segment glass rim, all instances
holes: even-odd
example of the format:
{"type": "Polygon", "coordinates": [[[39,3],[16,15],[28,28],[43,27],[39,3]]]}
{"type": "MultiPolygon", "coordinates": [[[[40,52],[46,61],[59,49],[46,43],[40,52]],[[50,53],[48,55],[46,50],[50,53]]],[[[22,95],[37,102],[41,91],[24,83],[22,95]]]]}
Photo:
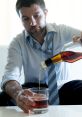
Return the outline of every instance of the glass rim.
{"type": "Polygon", "coordinates": [[[45,87],[39,87],[41,88],[37,87],[31,87],[33,88],[29,88],[27,89],[34,90],[39,90],[40,91],[45,90],[49,90],[49,88],[45,87]]]}

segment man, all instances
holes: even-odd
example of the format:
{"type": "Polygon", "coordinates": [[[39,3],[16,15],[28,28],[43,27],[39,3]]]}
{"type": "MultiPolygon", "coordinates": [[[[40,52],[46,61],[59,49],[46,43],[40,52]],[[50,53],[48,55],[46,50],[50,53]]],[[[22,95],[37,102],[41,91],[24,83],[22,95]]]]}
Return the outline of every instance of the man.
{"type": "MultiPolygon", "coordinates": [[[[5,103],[8,104],[6,101],[10,99],[10,97],[16,102],[16,106],[17,105],[25,112],[29,112],[29,110],[32,110],[32,106],[34,103],[34,101],[30,99],[29,99],[29,95],[33,95],[33,93],[28,89],[22,87],[31,87],[38,86],[39,78],[40,62],[56,54],[61,51],[66,43],[71,42],[74,35],[79,36],[79,40],[80,38],[80,31],[72,28],[71,27],[67,27],[63,25],[56,26],[58,25],[54,24],[47,24],[46,21],[46,17],[48,12],[45,6],[45,4],[43,0],[17,0],[16,7],[17,12],[22,22],[25,29],[25,31],[24,31],[15,38],[14,39],[11,43],[9,47],[8,56],[8,60],[5,70],[6,68],[2,81],[2,88],[4,92],[3,93],[2,98],[5,94],[5,103]],[[25,81],[26,85],[21,86],[20,82],[20,78],[22,66],[23,66],[25,78],[25,81]],[[26,95],[28,98],[25,98],[26,95]]],[[[65,80],[66,82],[72,80],[68,78],[68,71],[66,65],[66,63],[60,63],[55,65],[55,69],[56,73],[57,84],[59,84],[59,82],[61,82],[60,84],[62,84],[62,81],[65,80]]],[[[43,87],[47,87],[48,85],[48,80],[45,76],[44,71],[40,82],[43,87]]],[[[59,89],[62,85],[58,85],[58,87],[59,89]]],[[[12,106],[12,104],[14,102],[10,102],[12,106]]],[[[59,96],[61,94],[61,90],[60,92],[59,96]]],[[[76,39],[78,38],[77,36],[76,39]]]]}

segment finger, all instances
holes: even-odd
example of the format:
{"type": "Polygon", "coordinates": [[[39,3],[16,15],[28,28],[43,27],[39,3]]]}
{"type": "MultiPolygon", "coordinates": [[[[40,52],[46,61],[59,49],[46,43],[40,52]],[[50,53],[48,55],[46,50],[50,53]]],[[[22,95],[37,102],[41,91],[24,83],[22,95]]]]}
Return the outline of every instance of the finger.
{"type": "MultiPolygon", "coordinates": [[[[24,100],[21,100],[21,97],[17,105],[26,113],[29,113],[29,111],[32,111],[32,105],[31,107],[30,103],[26,102],[26,104],[24,100]]],[[[24,98],[23,97],[23,99],[24,99],[24,98]]]]}
{"type": "Polygon", "coordinates": [[[18,105],[23,111],[28,113],[28,108],[25,107],[24,103],[21,98],[18,97],[17,103],[17,107],[18,105]]]}
{"type": "Polygon", "coordinates": [[[80,36],[73,36],[73,42],[78,42],[80,40],[80,36]]]}
{"type": "Polygon", "coordinates": [[[23,103],[27,108],[28,106],[28,109],[32,110],[32,107],[35,106],[35,103],[32,97],[28,96],[21,96],[20,99],[21,103],[22,101],[23,103]]]}
{"type": "Polygon", "coordinates": [[[82,44],[82,33],[81,31],[80,43],[82,44]]]}
{"type": "Polygon", "coordinates": [[[29,113],[29,109],[21,105],[17,105],[26,113],[29,113]]]}
{"type": "Polygon", "coordinates": [[[81,40],[82,38],[82,31],[81,33],[81,40]]]}
{"type": "Polygon", "coordinates": [[[35,106],[35,103],[32,97],[33,96],[28,96],[27,94],[27,96],[23,94],[27,92],[25,89],[25,91],[20,93],[21,94],[17,96],[17,105],[25,112],[29,113],[29,110],[32,111],[34,106],[35,106]]]}
{"type": "Polygon", "coordinates": [[[24,89],[22,93],[24,95],[29,96],[33,96],[33,92],[29,89],[24,89]]]}

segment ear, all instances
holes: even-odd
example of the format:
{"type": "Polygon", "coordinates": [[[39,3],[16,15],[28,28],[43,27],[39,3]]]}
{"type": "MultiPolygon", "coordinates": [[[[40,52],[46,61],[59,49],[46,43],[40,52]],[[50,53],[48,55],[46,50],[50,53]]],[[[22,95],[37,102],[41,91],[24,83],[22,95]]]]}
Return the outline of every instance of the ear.
{"type": "Polygon", "coordinates": [[[44,11],[45,16],[47,16],[48,10],[46,8],[44,11]]]}

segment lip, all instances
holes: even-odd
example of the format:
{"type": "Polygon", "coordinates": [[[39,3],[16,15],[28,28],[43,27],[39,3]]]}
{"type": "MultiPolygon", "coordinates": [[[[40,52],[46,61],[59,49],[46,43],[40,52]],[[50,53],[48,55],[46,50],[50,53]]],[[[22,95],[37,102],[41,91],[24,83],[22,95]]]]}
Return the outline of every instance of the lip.
{"type": "Polygon", "coordinates": [[[30,29],[32,32],[39,31],[40,29],[40,27],[32,26],[30,29]]]}

